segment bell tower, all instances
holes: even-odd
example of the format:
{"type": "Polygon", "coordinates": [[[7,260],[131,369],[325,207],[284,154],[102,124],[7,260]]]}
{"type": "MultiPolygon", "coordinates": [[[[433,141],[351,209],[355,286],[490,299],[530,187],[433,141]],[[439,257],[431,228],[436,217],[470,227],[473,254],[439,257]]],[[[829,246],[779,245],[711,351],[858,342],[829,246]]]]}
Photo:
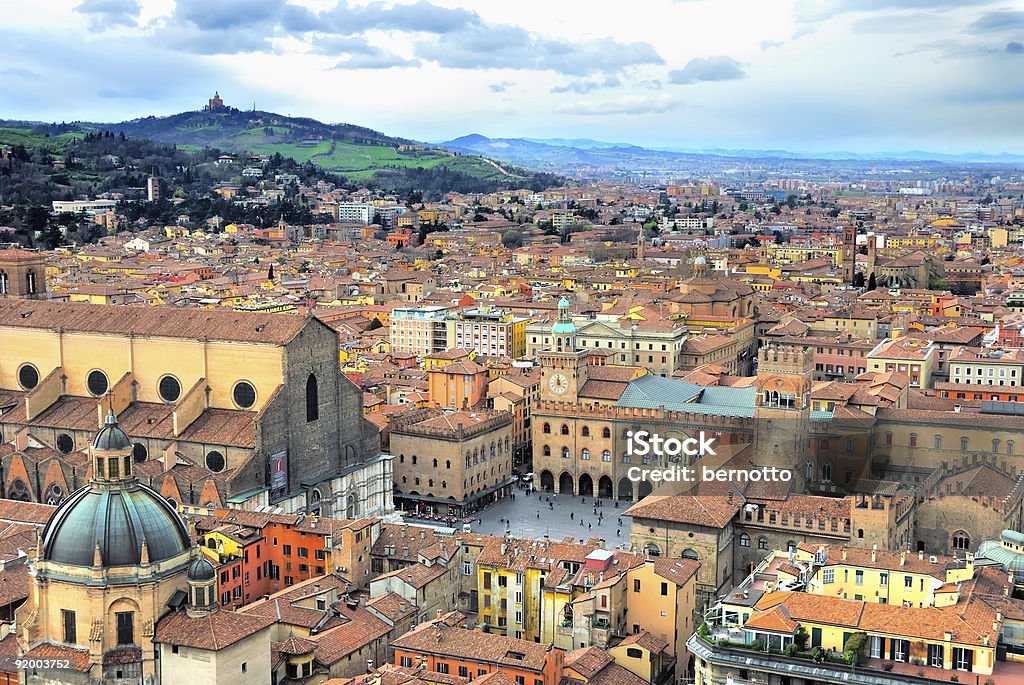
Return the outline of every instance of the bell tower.
{"type": "Polygon", "coordinates": [[[811,463],[809,407],[814,365],[812,352],[799,346],[781,345],[767,345],[759,351],[757,373],[755,383],[755,459],[757,463],[793,470],[793,482],[804,483],[815,471],[816,465],[811,463]]]}
{"type": "Polygon", "coordinates": [[[18,248],[0,249],[0,299],[10,298],[29,299],[45,299],[47,296],[45,274],[45,256],[41,253],[18,248]]]}
{"type": "Polygon", "coordinates": [[[571,317],[569,300],[565,296],[558,302],[558,317],[551,330],[552,347],[538,353],[538,360],[542,368],[541,383],[541,396],[542,400],[565,402],[577,402],[579,389],[587,382],[587,350],[577,348],[576,328],[571,317]]]}

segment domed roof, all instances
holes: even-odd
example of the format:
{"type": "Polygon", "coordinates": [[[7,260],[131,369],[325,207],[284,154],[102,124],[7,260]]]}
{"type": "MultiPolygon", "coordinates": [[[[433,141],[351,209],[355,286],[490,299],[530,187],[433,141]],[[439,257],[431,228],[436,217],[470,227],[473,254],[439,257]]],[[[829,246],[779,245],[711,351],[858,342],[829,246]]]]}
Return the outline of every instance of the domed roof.
{"type": "Polygon", "coordinates": [[[155,491],[135,481],[119,487],[99,487],[94,485],[80,489],[58,507],[44,529],[42,539],[42,556],[44,560],[76,566],[93,567],[95,551],[98,545],[103,567],[140,565],[142,558],[142,546],[146,545],[150,562],[154,563],[176,556],[190,549],[190,537],[184,524],[175,509],[155,491]]]}
{"type": "Polygon", "coordinates": [[[96,434],[92,446],[94,450],[109,451],[119,451],[132,448],[132,443],[128,436],[118,425],[117,419],[112,410],[106,418],[104,427],[96,434]]]}
{"type": "Polygon", "coordinates": [[[188,580],[195,581],[203,581],[215,579],[215,571],[211,563],[203,556],[198,556],[189,567],[187,573],[188,580]]]}
{"type": "Polygon", "coordinates": [[[563,296],[559,301],[557,306],[561,309],[567,309],[572,305],[567,297],[563,296]]]}

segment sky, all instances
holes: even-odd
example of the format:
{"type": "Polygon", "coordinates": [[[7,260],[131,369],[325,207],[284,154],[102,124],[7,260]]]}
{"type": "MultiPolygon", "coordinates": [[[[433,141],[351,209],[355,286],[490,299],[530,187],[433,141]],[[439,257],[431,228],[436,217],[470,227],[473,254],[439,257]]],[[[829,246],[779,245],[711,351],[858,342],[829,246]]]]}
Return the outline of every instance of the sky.
{"type": "Polygon", "coordinates": [[[0,46],[0,118],[52,121],[115,121],[199,109],[216,90],[229,105],[354,124],[417,140],[438,141],[473,133],[494,137],[587,138],[657,147],[782,149],[800,152],[925,150],[1024,154],[1024,1],[1013,0],[511,0],[0,0],[4,31],[0,46]]]}

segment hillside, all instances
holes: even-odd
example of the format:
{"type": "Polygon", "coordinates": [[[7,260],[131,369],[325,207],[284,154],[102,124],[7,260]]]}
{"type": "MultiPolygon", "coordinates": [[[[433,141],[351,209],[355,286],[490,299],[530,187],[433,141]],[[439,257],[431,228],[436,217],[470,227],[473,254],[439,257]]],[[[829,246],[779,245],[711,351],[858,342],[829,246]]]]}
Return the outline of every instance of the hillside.
{"type": "Polygon", "coordinates": [[[98,126],[135,136],[191,148],[211,147],[227,151],[263,154],[280,154],[301,163],[309,161],[330,172],[340,174],[355,182],[364,182],[379,176],[386,178],[402,177],[394,171],[405,169],[436,169],[481,180],[481,186],[509,186],[528,184],[534,179],[532,172],[501,165],[474,154],[466,155],[387,135],[368,128],[347,124],[326,124],[310,118],[291,117],[265,111],[243,111],[227,108],[218,112],[195,111],[164,117],[152,117],[98,126]]]}

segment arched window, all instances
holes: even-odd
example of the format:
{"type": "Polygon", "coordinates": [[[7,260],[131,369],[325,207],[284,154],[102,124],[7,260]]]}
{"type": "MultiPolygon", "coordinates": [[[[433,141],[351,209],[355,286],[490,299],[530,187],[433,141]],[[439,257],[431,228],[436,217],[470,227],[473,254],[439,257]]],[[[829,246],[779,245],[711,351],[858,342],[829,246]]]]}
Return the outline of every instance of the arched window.
{"type": "Polygon", "coordinates": [[[864,537],[864,530],[862,529],[858,529],[857,533],[857,537],[860,539],[863,539],[864,537]]]}
{"type": "Polygon", "coordinates": [[[686,548],[682,554],[682,558],[691,560],[696,561],[700,560],[699,554],[694,550],[690,548],[686,548]]]}
{"type": "Polygon", "coordinates": [[[315,375],[311,373],[307,378],[305,395],[306,397],[306,422],[318,421],[319,413],[318,383],[315,375]]]}
{"type": "Polygon", "coordinates": [[[992,442],[992,452],[994,453],[998,453],[1001,442],[999,439],[993,439],[992,442]]]}
{"type": "Polygon", "coordinates": [[[449,470],[451,469],[451,462],[450,460],[446,460],[445,464],[445,468],[449,470]]]}
{"type": "Polygon", "coordinates": [[[644,553],[650,556],[660,556],[660,549],[656,544],[652,543],[647,543],[643,549],[644,553]]]}
{"type": "Polygon", "coordinates": [[[750,547],[750,536],[745,533],[741,533],[739,543],[741,547],[750,547]]]}
{"type": "Polygon", "coordinates": [[[1006,455],[1014,455],[1014,448],[1015,444],[1013,440],[1007,440],[1006,445],[1006,455]]]}
{"type": "Polygon", "coordinates": [[[567,424],[562,424],[560,430],[561,435],[569,435],[569,428],[567,424]]]}
{"type": "Polygon", "coordinates": [[[543,456],[551,456],[551,449],[549,445],[544,445],[543,448],[542,452],[543,456]]]}
{"type": "Polygon", "coordinates": [[[8,294],[8,276],[6,272],[0,269],[0,294],[8,294]]]}
{"type": "Polygon", "coordinates": [[[412,455],[411,459],[412,465],[416,465],[417,463],[417,457],[416,455],[412,455]]]}
{"type": "Polygon", "coordinates": [[[590,430],[588,426],[583,426],[581,430],[581,436],[584,437],[589,437],[590,435],[590,430]]]}
{"type": "Polygon", "coordinates": [[[550,434],[551,432],[551,427],[549,423],[545,422],[542,427],[542,432],[545,434],[550,434]]]}
{"type": "Polygon", "coordinates": [[[610,462],[611,460],[611,454],[609,450],[604,450],[602,453],[602,461],[606,462],[610,462]]]}
{"type": "Polygon", "coordinates": [[[438,466],[438,461],[435,457],[433,460],[433,468],[435,468],[435,470],[438,466]]]}
{"type": "Polygon", "coordinates": [[[822,480],[825,482],[831,482],[832,478],[832,467],[830,463],[822,464],[822,480]]]}
{"type": "Polygon", "coordinates": [[[27,290],[28,294],[35,294],[37,291],[37,287],[36,274],[34,270],[29,270],[26,274],[26,282],[27,290]]]}
{"type": "Polygon", "coordinates": [[[490,445],[490,458],[494,460],[496,453],[496,446],[494,441],[492,441],[490,445]]]}
{"type": "Polygon", "coordinates": [[[965,551],[970,549],[970,539],[969,534],[962,530],[960,530],[953,533],[952,540],[952,549],[959,551],[965,551]]]}
{"type": "Polygon", "coordinates": [[[910,433],[909,438],[909,445],[910,447],[914,447],[917,445],[917,441],[918,435],[915,433],[910,433]]]}
{"type": "Polygon", "coordinates": [[[590,458],[590,454],[589,449],[585,448],[583,448],[581,452],[581,459],[585,460],[589,460],[590,458]]]}
{"type": "Polygon", "coordinates": [[[611,437],[611,433],[609,428],[605,426],[602,430],[602,437],[607,439],[611,437]]]}
{"type": "Polygon", "coordinates": [[[942,443],[943,439],[941,434],[936,434],[934,437],[934,445],[935,449],[942,449],[942,443]]]}
{"type": "Polygon", "coordinates": [[[968,449],[968,437],[964,436],[960,438],[960,450],[963,451],[967,451],[968,449]]]}
{"type": "Polygon", "coordinates": [[[758,537],[758,550],[766,550],[768,547],[768,540],[765,536],[758,537]]]}
{"type": "Polygon", "coordinates": [[[563,447],[561,453],[562,458],[567,460],[570,456],[570,451],[568,447],[563,447]]]}

